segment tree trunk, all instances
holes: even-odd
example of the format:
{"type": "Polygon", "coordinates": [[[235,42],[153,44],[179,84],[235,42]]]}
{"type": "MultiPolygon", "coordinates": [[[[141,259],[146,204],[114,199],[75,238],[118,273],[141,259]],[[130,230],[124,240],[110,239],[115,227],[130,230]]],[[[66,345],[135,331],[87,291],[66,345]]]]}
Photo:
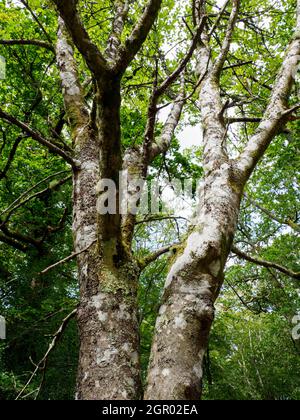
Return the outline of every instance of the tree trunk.
{"type": "Polygon", "coordinates": [[[119,108],[120,104],[118,87],[107,81],[107,89],[100,90],[98,96],[98,114],[95,120],[97,130],[91,130],[77,141],[76,157],[80,164],[80,169],[74,173],[74,219],[73,228],[76,253],[89,248],[78,256],[78,262],[80,293],[80,305],[78,311],[78,321],[80,340],[79,368],[77,382],[77,399],[94,400],[138,399],[141,393],[138,322],[137,315],[137,288],[139,273],[138,267],[128,250],[123,246],[120,213],[103,215],[97,214],[98,184],[100,179],[108,178],[115,181],[117,188],[121,161],[119,108]]]}
{"type": "Polygon", "coordinates": [[[196,400],[200,398],[203,373],[203,360],[207,347],[209,335],[214,316],[214,303],[218,295],[223,282],[224,267],[230,251],[238,217],[242,192],[242,187],[236,179],[234,168],[234,164],[224,163],[214,169],[211,174],[207,175],[202,187],[200,211],[196,217],[195,226],[188,238],[182,254],[178,256],[169,273],[164,291],[162,304],[157,321],[148,378],[148,384],[145,399],[161,400],[165,399],[182,400],[196,400]]]}
{"type": "Polygon", "coordinates": [[[78,313],[78,321],[80,336],[80,350],[77,394],[76,398],[86,400],[122,400],[139,399],[141,391],[140,382],[139,339],[138,331],[136,291],[137,273],[134,267],[129,264],[118,270],[107,266],[98,258],[93,256],[93,250],[83,258],[83,265],[80,269],[80,279],[83,284],[88,282],[89,287],[81,287],[81,301],[78,313]]]}

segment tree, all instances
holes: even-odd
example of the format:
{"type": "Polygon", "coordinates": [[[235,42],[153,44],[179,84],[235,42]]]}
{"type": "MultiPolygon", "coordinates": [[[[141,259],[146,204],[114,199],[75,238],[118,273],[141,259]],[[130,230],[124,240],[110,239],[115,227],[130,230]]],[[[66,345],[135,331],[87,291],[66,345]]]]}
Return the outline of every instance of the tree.
{"type": "MultiPolygon", "coordinates": [[[[97,1],[92,4],[73,0],[46,2],[50,20],[57,17],[50,5],[54,3],[58,18],[57,42],[55,48],[47,31],[27,1],[22,2],[47,40],[28,39],[2,40],[3,45],[41,48],[55,56],[60,77],[64,108],[54,113],[60,116],[52,131],[37,112],[36,128],[32,128],[32,110],[23,116],[0,109],[0,117],[9,124],[10,129],[22,133],[11,150],[4,173],[8,171],[22,137],[30,138],[64,160],[73,170],[73,223],[74,253],[71,258],[77,257],[80,296],[77,317],[80,340],[79,368],[77,386],[77,399],[136,399],[142,395],[139,341],[137,292],[140,273],[152,262],[171,249],[169,245],[140,260],[133,252],[133,235],[137,222],[136,215],[128,211],[125,215],[119,211],[120,197],[119,172],[124,169],[128,173],[129,211],[136,204],[136,181],[146,179],[151,165],[169,150],[185,104],[198,91],[203,130],[203,162],[204,174],[197,213],[186,241],[177,250],[174,263],[168,273],[153,343],[146,398],[155,399],[198,399],[201,393],[202,367],[214,314],[214,305],[223,284],[225,266],[232,247],[245,185],[273,139],[294,116],[299,106],[289,102],[300,54],[299,23],[299,6],[296,32],[292,38],[262,117],[229,118],[226,111],[236,103],[234,87],[226,92],[227,102],[222,101],[223,73],[226,61],[231,58],[230,46],[235,30],[242,32],[236,25],[239,18],[250,25],[252,21],[238,0],[227,2],[217,15],[205,1],[195,1],[185,10],[192,11],[185,29],[192,39],[170,71],[161,51],[164,42],[159,38],[161,27],[153,27],[158,16],[175,7],[172,1],[162,8],[162,1],[150,0],[141,7],[126,1],[116,1],[114,7],[103,5],[99,12],[113,24],[99,32],[87,27],[98,22],[97,1]],[[138,75],[142,48],[152,49],[148,34],[154,28],[154,65],[149,58],[145,61],[152,80],[144,134],[138,144],[126,144],[122,138],[122,98],[124,81],[131,71],[131,79],[138,75]],[[241,154],[234,159],[227,144],[229,126],[236,122],[259,123],[244,146],[242,136],[237,146],[241,154]],[[117,199],[115,214],[99,214],[97,202],[106,200],[104,180],[114,181],[117,199]],[[170,100],[171,110],[163,128],[158,122],[158,111],[170,100]],[[188,74],[194,66],[191,94],[187,93],[188,74]],[[63,140],[65,123],[70,131],[70,138],[63,140]],[[107,40],[103,41],[108,30],[107,40]]],[[[24,251],[28,244],[42,251],[43,240],[8,230],[9,216],[1,224],[3,242],[24,251]]],[[[255,259],[234,247],[234,252],[242,258],[255,259]]],[[[239,59],[228,67],[234,70],[245,64],[239,59]]],[[[248,109],[256,108],[252,101],[248,109]]],[[[287,274],[292,273],[283,267],[287,274]]]]}
{"type": "MultiPolygon", "coordinates": [[[[298,34],[300,20],[298,12],[296,32],[288,48],[276,81],[274,85],[268,105],[259,125],[238,157],[234,159],[228,154],[226,146],[227,128],[224,116],[225,109],[220,96],[220,76],[228,54],[239,11],[240,1],[233,1],[227,29],[219,54],[214,58],[211,50],[209,33],[203,34],[199,43],[198,56],[198,72],[204,79],[199,88],[199,97],[204,133],[204,166],[205,172],[200,203],[192,232],[188,238],[181,254],[176,260],[168,275],[153,346],[147,393],[149,399],[165,399],[171,397],[175,399],[197,398],[201,391],[202,370],[203,360],[208,343],[209,333],[214,316],[214,303],[222,287],[224,276],[224,268],[231,249],[239,213],[241,199],[245,185],[272,140],[285,123],[287,118],[300,106],[288,107],[288,101],[299,61],[300,45],[298,34]]],[[[205,4],[196,1],[194,10],[195,24],[206,14],[205,4]]]]}

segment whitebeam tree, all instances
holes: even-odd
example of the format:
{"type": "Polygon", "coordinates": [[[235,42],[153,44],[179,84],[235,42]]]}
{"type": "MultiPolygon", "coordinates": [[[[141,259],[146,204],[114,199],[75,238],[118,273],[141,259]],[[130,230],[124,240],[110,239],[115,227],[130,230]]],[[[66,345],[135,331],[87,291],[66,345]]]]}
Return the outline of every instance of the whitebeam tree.
{"type": "MultiPolygon", "coordinates": [[[[74,253],[77,257],[80,291],[80,304],[77,312],[80,340],[80,350],[76,398],[85,400],[104,399],[139,399],[142,395],[140,361],[137,295],[139,275],[145,267],[171,249],[166,247],[149,256],[144,260],[137,259],[131,251],[136,217],[129,212],[123,216],[120,211],[119,182],[119,171],[128,171],[128,211],[135,203],[136,181],[147,178],[148,167],[157,156],[167,152],[179,121],[185,100],[185,82],[182,76],[178,93],[171,91],[172,85],[182,75],[195,50],[206,19],[201,20],[196,28],[186,54],[179,63],[177,68],[159,83],[158,68],[154,73],[153,91],[149,98],[148,121],[145,128],[143,145],[129,148],[123,153],[121,141],[121,125],[120,118],[122,77],[142,47],[158,15],[163,0],[148,0],[141,15],[123,43],[122,39],[131,1],[116,1],[113,7],[114,15],[111,30],[104,53],[93,42],[81,19],[78,0],[53,1],[58,15],[57,43],[55,48],[47,42],[32,40],[3,40],[3,45],[27,45],[45,48],[55,53],[60,76],[66,116],[71,132],[72,148],[66,144],[62,145],[45,138],[36,130],[1,109],[0,118],[17,127],[33,139],[64,159],[73,169],[73,221],[74,253]],[[113,181],[117,191],[116,214],[100,214],[97,210],[97,204],[105,191],[103,179],[113,181]],[[78,49],[92,76],[86,83],[93,84],[92,100],[93,106],[89,109],[80,78],[74,47],[78,49]],[[165,94],[173,99],[173,104],[159,139],[155,135],[159,102],[165,94]]],[[[22,2],[29,9],[28,2],[22,2]]],[[[36,17],[30,8],[31,14],[36,17]]]]}
{"type": "MultiPolygon", "coordinates": [[[[290,108],[288,102],[299,63],[300,53],[300,0],[298,0],[296,29],[285,56],[270,97],[269,103],[256,131],[238,158],[232,159],[227,150],[228,125],[225,118],[226,105],[221,102],[220,76],[227,57],[239,13],[240,0],[233,0],[226,33],[218,56],[213,58],[210,43],[215,26],[210,32],[203,32],[198,44],[198,60],[196,72],[203,78],[199,90],[199,100],[203,129],[203,137],[204,149],[203,162],[205,173],[200,195],[200,202],[192,231],[187,240],[182,252],[175,261],[168,275],[156,327],[155,339],[153,343],[146,399],[198,399],[201,393],[201,384],[203,377],[203,361],[214,316],[214,305],[224,281],[224,268],[232,247],[244,188],[255,168],[274,138],[288,121],[289,117],[300,105],[290,108]]],[[[206,14],[206,1],[198,0],[193,2],[195,26],[206,14]]],[[[220,13],[221,16],[229,2],[226,2],[220,13]]]]}
{"type": "MultiPolygon", "coordinates": [[[[289,99],[298,65],[300,53],[300,0],[297,5],[297,25],[270,96],[269,103],[255,133],[237,159],[229,155],[227,144],[229,123],[234,121],[227,116],[228,103],[224,102],[221,95],[221,77],[241,10],[239,0],[226,1],[219,14],[208,14],[206,0],[192,0],[193,27],[185,20],[186,27],[192,38],[185,55],[173,72],[166,71],[167,76],[163,81],[156,62],[153,69],[153,89],[149,97],[148,116],[142,145],[129,147],[124,152],[121,137],[122,80],[144,45],[162,7],[163,0],[147,0],[141,15],[129,30],[130,9],[135,2],[124,0],[115,1],[113,6],[114,16],[109,37],[103,50],[95,44],[81,15],[83,2],[76,0],[52,0],[47,3],[55,6],[58,24],[57,41],[54,47],[50,40],[1,40],[5,46],[20,45],[46,49],[54,53],[59,71],[66,115],[72,138],[72,147],[65,143],[46,138],[29,124],[0,109],[0,118],[66,161],[71,166],[73,174],[73,222],[74,252],[77,257],[80,291],[80,304],[77,312],[80,340],[80,351],[76,398],[86,400],[138,399],[143,397],[141,378],[137,295],[139,276],[145,267],[170,249],[166,247],[142,260],[137,259],[133,252],[133,239],[137,216],[129,211],[136,205],[136,181],[146,180],[151,162],[168,151],[185,104],[197,91],[199,95],[198,107],[201,113],[204,149],[203,158],[204,174],[197,211],[189,236],[176,257],[167,278],[155,331],[145,399],[158,399],[191,400],[200,398],[203,375],[202,365],[214,316],[214,305],[223,283],[225,266],[231,249],[242,258],[250,258],[241,251],[232,247],[244,188],[253,171],[277,133],[281,131],[299,106],[289,106],[289,99]],[[115,214],[100,214],[96,206],[105,194],[103,179],[114,181],[119,198],[119,174],[122,169],[128,172],[129,213],[122,215],[117,201],[115,214]],[[171,109],[160,136],[156,137],[156,127],[160,105],[171,99],[171,109]],[[196,63],[195,71],[198,81],[189,94],[186,83],[191,81],[185,71],[196,63]],[[87,65],[92,78],[82,83],[77,52],[87,65]],[[93,87],[87,100],[85,88],[90,83],[93,87]],[[227,26],[225,36],[218,37],[218,31],[222,36],[224,20],[227,26]],[[220,46],[214,51],[215,37],[220,46]]],[[[3,241],[13,246],[19,246],[24,237],[11,237],[2,222],[3,241]]],[[[28,8],[28,1],[21,1],[28,8]]]]}
{"type": "Polygon", "coordinates": [[[129,149],[122,156],[120,115],[121,99],[121,80],[126,70],[142,46],[159,12],[162,0],[149,0],[142,15],[125,42],[121,44],[121,38],[130,3],[126,1],[116,1],[113,25],[104,55],[92,42],[77,12],[78,1],[55,1],[59,16],[59,28],[57,48],[57,58],[60,71],[66,110],[71,128],[74,147],[74,218],[73,227],[75,253],[90,248],[78,256],[78,264],[80,284],[80,306],[78,310],[78,322],[80,334],[80,349],[77,399],[136,399],[142,396],[140,368],[137,296],[138,279],[143,264],[135,259],[132,253],[132,242],[135,224],[133,214],[121,215],[118,201],[115,214],[97,215],[97,200],[101,200],[101,194],[105,192],[100,180],[108,179],[114,182],[119,197],[119,174],[121,170],[128,171],[129,192],[136,193],[130,182],[146,177],[148,165],[160,153],[167,149],[179,120],[184,100],[182,91],[177,97],[160,140],[153,144],[158,100],[182,72],[196,47],[196,42],[202,26],[198,28],[188,53],[177,69],[160,87],[156,86],[153,92],[149,109],[149,118],[143,147],[129,149]],[[94,104],[91,115],[86,111],[73,53],[72,43],[74,43],[85,60],[92,74],[95,88],[94,104]]]}

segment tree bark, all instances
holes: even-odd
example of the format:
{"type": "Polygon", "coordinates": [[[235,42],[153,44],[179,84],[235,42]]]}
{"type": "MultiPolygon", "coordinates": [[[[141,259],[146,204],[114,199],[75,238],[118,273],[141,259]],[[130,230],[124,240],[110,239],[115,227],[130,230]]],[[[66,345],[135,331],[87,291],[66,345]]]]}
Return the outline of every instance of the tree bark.
{"type": "Polygon", "coordinates": [[[88,251],[78,256],[78,263],[80,290],[80,304],[78,312],[78,321],[80,340],[79,368],[77,386],[77,399],[93,400],[138,399],[141,393],[139,349],[139,338],[137,312],[137,288],[139,273],[138,267],[122,240],[121,217],[117,209],[117,214],[97,215],[97,205],[98,193],[96,187],[102,178],[114,180],[118,188],[119,171],[121,167],[120,124],[119,110],[120,106],[119,86],[107,81],[110,91],[100,86],[98,94],[97,136],[88,136],[81,140],[76,158],[80,161],[81,169],[74,173],[74,239],[76,252],[95,242],[88,251]]]}
{"type": "Polygon", "coordinates": [[[150,364],[147,389],[145,399],[160,400],[168,399],[181,400],[198,400],[201,394],[201,384],[203,376],[202,364],[207,347],[209,335],[214,316],[214,303],[217,298],[223,282],[225,264],[231,247],[237,221],[242,193],[242,186],[235,180],[234,166],[224,162],[210,175],[206,177],[202,188],[200,212],[196,217],[195,226],[188,238],[181,255],[176,256],[176,260],[169,272],[158,317],[150,364]]]}
{"type": "Polygon", "coordinates": [[[73,230],[75,251],[78,255],[78,272],[80,288],[80,303],[78,311],[78,321],[80,340],[79,368],[77,383],[77,399],[93,400],[138,399],[141,394],[137,305],[137,289],[140,267],[132,254],[131,245],[134,226],[134,218],[121,216],[119,201],[120,197],[119,174],[123,166],[121,142],[120,112],[121,100],[121,77],[142,46],[158,14],[162,0],[149,0],[129,36],[123,45],[121,38],[128,11],[129,3],[121,0],[116,6],[112,29],[105,54],[93,43],[82,21],[76,0],[53,0],[59,13],[59,29],[57,47],[57,60],[61,78],[66,112],[72,134],[75,152],[73,169],[74,175],[74,194],[73,199],[74,211],[73,230]],[[77,64],[73,53],[72,42],[76,45],[92,74],[95,91],[92,112],[87,111],[84,97],[77,72],[77,64]],[[113,181],[116,187],[116,211],[111,214],[99,214],[97,207],[97,202],[105,191],[102,184],[103,180],[113,181]]]}
{"type": "MultiPolygon", "coordinates": [[[[293,84],[299,61],[300,48],[299,27],[299,0],[296,32],[287,50],[264,116],[256,132],[251,138],[238,159],[232,160],[228,154],[226,144],[228,135],[224,115],[225,108],[222,103],[220,91],[220,77],[229,49],[239,9],[239,0],[233,0],[226,34],[218,57],[214,61],[209,44],[210,35],[203,32],[198,49],[197,72],[200,77],[199,98],[202,119],[204,148],[203,152],[204,180],[202,187],[198,214],[191,232],[182,251],[173,264],[168,275],[157,321],[151,354],[147,388],[145,398],[156,400],[170,399],[179,400],[192,400],[200,398],[203,378],[203,361],[214,316],[214,303],[218,296],[223,283],[225,265],[232,246],[244,187],[256,166],[274,137],[286,122],[286,117],[296,108],[288,109],[288,100],[293,84]]],[[[195,21],[205,14],[205,2],[196,1],[194,15],[195,21]]]]}
{"type": "Polygon", "coordinates": [[[109,179],[114,181],[118,192],[119,184],[119,172],[122,167],[120,121],[120,81],[118,77],[104,72],[101,78],[97,80],[94,106],[95,110],[90,116],[86,109],[84,97],[79,81],[71,41],[60,17],[57,50],[57,57],[61,78],[66,112],[71,130],[74,149],[74,158],[76,165],[73,171],[73,226],[74,246],[77,257],[80,292],[80,303],[77,314],[80,339],[80,348],[76,398],[86,400],[138,399],[141,393],[138,322],[137,317],[137,289],[139,269],[128,248],[123,243],[121,218],[118,208],[115,214],[97,214],[97,201],[101,192],[97,187],[101,179],[109,179]]]}

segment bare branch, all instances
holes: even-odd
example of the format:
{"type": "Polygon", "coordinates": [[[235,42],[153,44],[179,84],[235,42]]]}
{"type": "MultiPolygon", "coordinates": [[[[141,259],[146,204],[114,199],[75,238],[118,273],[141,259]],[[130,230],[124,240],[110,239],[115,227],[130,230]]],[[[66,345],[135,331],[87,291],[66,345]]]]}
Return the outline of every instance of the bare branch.
{"type": "Polygon", "coordinates": [[[13,40],[0,40],[0,45],[5,45],[9,46],[22,45],[26,46],[29,45],[41,47],[46,49],[50,51],[55,54],[55,49],[53,45],[47,42],[38,40],[26,40],[22,39],[16,40],[11,39],[13,40]]]}
{"type": "Polygon", "coordinates": [[[219,56],[216,58],[213,69],[214,75],[218,78],[219,78],[223,67],[227,57],[230,47],[234,30],[239,12],[240,0],[232,0],[233,5],[229,20],[227,29],[224,41],[223,42],[219,56]]]}
{"type": "Polygon", "coordinates": [[[236,289],[227,278],[226,281],[227,282],[229,286],[240,301],[248,310],[255,314],[259,314],[264,311],[261,310],[257,311],[256,311],[251,308],[250,303],[252,302],[246,302],[242,296],[238,293],[236,289]]]}
{"type": "Polygon", "coordinates": [[[92,42],[80,18],[77,8],[78,0],[52,0],[55,4],[68,30],[72,37],[74,43],[86,61],[88,66],[95,78],[99,80],[108,70],[107,63],[97,46],[92,42]]]}
{"type": "Polygon", "coordinates": [[[26,389],[30,384],[34,378],[37,373],[40,369],[45,370],[49,355],[53,351],[57,344],[59,340],[62,336],[70,320],[75,316],[77,312],[77,308],[76,308],[64,318],[59,328],[53,336],[53,338],[46,352],[43,357],[35,366],[35,368],[33,372],[25,385],[19,393],[16,398],[16,400],[20,400],[19,399],[23,394],[26,389]]]}
{"type": "Polygon", "coordinates": [[[27,0],[20,0],[23,5],[24,5],[31,15],[44,34],[46,38],[49,42],[51,45],[52,43],[52,42],[51,38],[47,32],[44,26],[40,21],[33,10],[32,9],[29,4],[27,0]]]}
{"type": "Polygon", "coordinates": [[[250,202],[252,204],[265,214],[270,218],[278,223],[282,225],[285,225],[290,227],[294,230],[298,232],[300,232],[300,226],[296,223],[291,220],[284,220],[278,217],[272,212],[262,206],[253,199],[247,194],[245,192],[245,196],[250,202]]]}
{"type": "Polygon", "coordinates": [[[129,37],[127,39],[124,46],[120,48],[117,60],[114,66],[114,70],[119,74],[123,73],[134,58],[142,46],[146,39],[158,15],[162,2],[162,0],[149,0],[140,19],[137,23],[129,37]]]}
{"type": "Polygon", "coordinates": [[[271,94],[271,97],[263,118],[256,132],[249,141],[238,159],[238,166],[245,179],[248,179],[271,142],[280,129],[285,125],[295,108],[293,108],[287,111],[287,102],[291,92],[294,83],[295,75],[297,71],[300,57],[300,33],[299,0],[298,1],[298,11],[296,31],[285,55],[282,66],[271,94]]]}
{"type": "Polygon", "coordinates": [[[85,252],[87,252],[96,242],[96,240],[95,240],[88,246],[82,250],[78,252],[72,254],[56,263],[48,267],[38,274],[40,275],[44,275],[48,273],[50,271],[65,263],[70,261],[74,259],[78,256],[85,252]]]}
{"type": "MultiPolygon", "coordinates": [[[[263,117],[248,117],[244,116],[246,117],[232,117],[226,118],[226,121],[229,125],[237,123],[259,123],[262,121],[263,117]]],[[[300,116],[289,115],[287,119],[287,121],[296,121],[300,119],[300,116]]],[[[283,128],[279,131],[283,133],[287,133],[291,132],[287,129],[289,128],[283,128]]]]}
{"type": "Polygon", "coordinates": [[[212,35],[215,31],[219,24],[223,16],[230,1],[231,0],[226,0],[215,21],[211,29],[208,34],[208,38],[210,39],[212,35]]]}
{"type": "Polygon", "coordinates": [[[229,124],[242,123],[260,123],[262,119],[263,118],[255,117],[229,117],[231,118],[226,118],[226,122],[229,124]]]}
{"type": "Polygon", "coordinates": [[[50,192],[58,188],[66,183],[72,179],[71,175],[57,182],[55,182],[41,191],[38,192],[31,195],[22,201],[19,201],[15,206],[10,209],[4,220],[4,223],[7,223],[14,212],[25,205],[30,201],[34,199],[42,196],[48,192],[50,192]]]}
{"type": "Polygon", "coordinates": [[[149,265],[163,255],[164,255],[169,252],[174,248],[175,248],[180,244],[176,243],[171,245],[170,245],[162,248],[149,255],[142,259],[138,261],[140,269],[143,270],[149,265]]]}
{"type": "Polygon", "coordinates": [[[48,148],[51,152],[56,154],[60,156],[68,163],[74,168],[76,168],[77,164],[69,154],[48,140],[43,137],[39,132],[32,129],[27,125],[9,114],[0,109],[0,118],[14,125],[22,130],[26,134],[38,142],[42,145],[48,148]]]}
{"type": "Polygon", "coordinates": [[[206,16],[204,16],[201,20],[201,21],[197,28],[192,41],[189,49],[185,56],[181,61],[178,66],[175,70],[156,90],[156,95],[159,97],[170,87],[172,83],[177,80],[180,75],[186,67],[192,57],[195,50],[196,50],[199,40],[200,37],[205,25],[206,20],[206,16]]]}
{"type": "Polygon", "coordinates": [[[178,216],[161,216],[157,215],[159,216],[154,216],[146,217],[146,218],[142,220],[138,220],[136,223],[136,225],[144,224],[148,223],[157,222],[168,220],[182,220],[186,222],[190,222],[189,221],[187,218],[178,216]]]}
{"type": "Polygon", "coordinates": [[[8,212],[14,207],[30,193],[36,188],[40,186],[42,184],[49,181],[49,180],[53,179],[53,178],[66,173],[70,171],[64,170],[51,175],[44,179],[40,181],[36,184],[31,187],[26,191],[19,196],[11,205],[0,213],[0,218],[4,214],[8,212]]]}
{"type": "Polygon", "coordinates": [[[297,280],[300,280],[300,272],[295,272],[291,270],[276,263],[267,261],[262,259],[253,257],[245,253],[239,249],[235,246],[232,247],[232,252],[240,258],[260,266],[267,268],[271,268],[275,269],[288,276],[297,280]]]}
{"type": "Polygon", "coordinates": [[[223,71],[233,69],[244,66],[251,64],[253,64],[253,60],[248,60],[250,61],[246,61],[233,64],[229,64],[228,66],[224,67],[223,66],[223,71]]]}

